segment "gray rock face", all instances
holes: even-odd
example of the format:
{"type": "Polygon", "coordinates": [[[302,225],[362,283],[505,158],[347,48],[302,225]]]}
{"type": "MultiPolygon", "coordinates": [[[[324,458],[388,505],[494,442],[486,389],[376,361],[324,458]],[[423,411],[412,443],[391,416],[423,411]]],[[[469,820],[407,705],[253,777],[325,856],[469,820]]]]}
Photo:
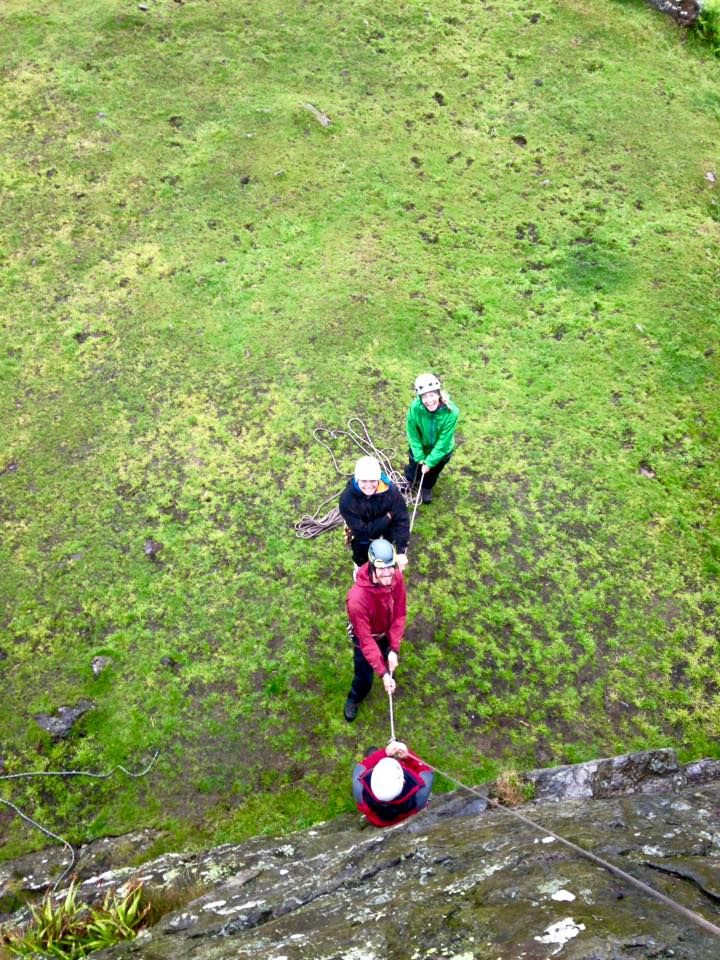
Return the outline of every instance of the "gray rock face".
{"type": "MultiPolygon", "coordinates": [[[[359,829],[358,818],[349,815],[284,840],[260,840],[215,851],[221,874],[232,860],[234,873],[213,885],[133,942],[99,954],[97,959],[138,958],[145,960],[248,960],[260,957],[275,960],[385,960],[389,958],[447,957],[456,960],[541,960],[556,956],[571,960],[647,960],[664,957],[679,960],[717,960],[720,945],[714,937],[585,860],[500,811],[440,816],[440,808],[452,799],[438,798],[434,818],[421,815],[391,830],[359,829]]],[[[677,795],[653,795],[540,805],[526,812],[546,826],[612,861],[711,920],[720,921],[717,893],[720,882],[720,836],[716,812],[720,799],[720,784],[677,795]]]]}
{"type": "MultiPolygon", "coordinates": [[[[665,792],[685,787],[688,781],[686,771],[679,763],[674,749],[660,749],[579,764],[531,771],[524,778],[534,786],[534,796],[536,800],[599,798],[635,793],[665,792]]],[[[700,761],[705,764],[714,761],[700,761]]]]}
{"type": "Polygon", "coordinates": [[[685,765],[685,771],[688,785],[704,784],[720,780],[720,760],[703,759],[701,760],[692,762],[685,765]]]}
{"type": "MultiPolygon", "coordinates": [[[[0,864],[0,921],[6,919],[10,912],[16,909],[35,894],[41,894],[50,888],[68,864],[69,855],[66,849],[58,845],[0,864]]],[[[92,841],[79,848],[73,873],[80,879],[85,880],[99,873],[133,861],[142,856],[160,836],[158,831],[142,830],[119,837],[107,837],[92,841]]],[[[135,872],[137,868],[129,868],[129,873],[135,872]]]]}
{"type": "Polygon", "coordinates": [[[101,673],[111,665],[113,661],[111,657],[107,656],[98,656],[93,659],[91,665],[93,673],[96,678],[100,676],[101,673]]]}
{"type": "Polygon", "coordinates": [[[695,23],[702,9],[703,4],[701,0],[647,0],[650,5],[661,11],[671,16],[681,25],[686,26],[690,26],[695,23]]]}
{"type": "MultiPolygon", "coordinates": [[[[549,829],[600,856],[720,925],[720,781],[677,789],[690,776],[671,751],[655,751],[581,765],[562,775],[569,789],[617,791],[624,783],[631,794],[578,800],[561,799],[558,778],[549,792],[554,801],[525,805],[521,812],[541,824],[539,832],[518,821],[510,811],[488,809],[484,799],[464,791],[435,796],[428,810],[390,830],[376,830],[351,813],[285,838],[259,838],[196,855],[169,854],[136,868],[110,869],[84,879],[80,895],[89,901],[114,888],[122,891],[129,881],[141,879],[150,898],[172,903],[172,910],[135,940],[93,955],[100,960],[355,960],[549,960],[670,960],[718,960],[720,940],[548,836],[549,829]],[[666,792],[659,792],[657,781],[664,779],[666,792]]],[[[706,761],[704,777],[716,768],[706,761]]]]}
{"type": "Polygon", "coordinates": [[[96,705],[90,700],[81,700],[76,706],[60,706],[53,715],[43,713],[35,714],[34,718],[38,725],[56,739],[61,739],[68,735],[76,721],[96,705]]]}

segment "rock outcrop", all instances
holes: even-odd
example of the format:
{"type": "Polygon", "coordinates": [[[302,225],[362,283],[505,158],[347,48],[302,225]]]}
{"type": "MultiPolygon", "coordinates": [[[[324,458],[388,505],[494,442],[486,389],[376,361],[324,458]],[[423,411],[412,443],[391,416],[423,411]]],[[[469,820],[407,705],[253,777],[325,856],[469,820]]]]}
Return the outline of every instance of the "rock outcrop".
{"type": "MultiPolygon", "coordinates": [[[[463,790],[435,797],[429,810],[391,830],[375,830],[351,813],[283,839],[262,837],[197,855],[167,855],[137,867],[108,870],[84,880],[80,894],[90,900],[133,880],[142,880],[151,898],[167,905],[168,913],[135,940],[94,955],[100,960],[250,960],[410,960],[442,957],[457,960],[652,960],[718,960],[720,940],[549,837],[524,825],[506,810],[490,810],[483,799],[463,790]]],[[[720,784],[716,760],[681,766],[672,750],[651,752],[530,774],[544,799],[523,806],[522,812],[545,827],[606,859],[715,923],[720,923],[720,784]],[[581,800],[563,797],[561,780],[571,794],[581,786],[581,800]]]]}
{"type": "Polygon", "coordinates": [[[87,700],[82,700],[74,706],[60,706],[54,714],[40,713],[32,715],[37,724],[55,739],[62,739],[68,735],[76,722],[86,713],[95,707],[94,702],[87,700]]]}
{"type": "Polygon", "coordinates": [[[682,26],[691,26],[696,22],[702,10],[703,5],[702,0],[648,0],[649,4],[662,12],[669,14],[682,26]]]}

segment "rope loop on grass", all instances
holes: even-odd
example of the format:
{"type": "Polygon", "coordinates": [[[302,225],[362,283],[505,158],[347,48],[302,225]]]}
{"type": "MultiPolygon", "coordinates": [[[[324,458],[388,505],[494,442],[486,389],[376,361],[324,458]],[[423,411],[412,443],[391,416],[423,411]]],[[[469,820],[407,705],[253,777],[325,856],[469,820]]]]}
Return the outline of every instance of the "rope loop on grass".
{"type": "Polygon", "coordinates": [[[61,777],[82,776],[99,779],[107,779],[113,775],[118,770],[124,773],[129,777],[134,778],[140,778],[146,775],[154,765],[161,751],[157,750],[149,763],[144,769],[139,772],[134,773],[128,770],[123,765],[117,765],[107,772],[102,773],[79,770],[47,771],[36,771],[14,774],[0,775],[0,780],[11,780],[36,777],[61,777]]]}
{"type": "MultiPolygon", "coordinates": [[[[403,474],[392,466],[392,460],[398,457],[395,448],[378,446],[371,437],[365,421],[357,415],[348,420],[347,429],[333,429],[321,425],[313,430],[313,439],[326,449],[330,456],[337,475],[345,479],[353,475],[343,472],[330,442],[345,438],[359,451],[358,455],[375,457],[379,461],[382,471],[399,490],[407,505],[417,504],[412,487],[403,474]]],[[[330,503],[338,499],[342,490],[324,499],[312,515],[304,515],[294,525],[297,537],[303,539],[311,539],[325,532],[342,526],[344,522],[337,505],[321,515],[322,510],[330,503]]]]}
{"type": "MultiPolygon", "coordinates": [[[[149,764],[139,772],[133,772],[121,765],[117,765],[107,772],[102,773],[82,770],[44,771],[34,771],[22,773],[0,775],[0,780],[13,780],[38,777],[66,777],[81,776],[99,779],[108,779],[117,771],[121,771],[129,777],[137,779],[146,776],[154,765],[161,751],[156,750],[149,764]]],[[[70,852],[71,861],[55,882],[52,888],[53,892],[57,890],[63,880],[74,867],[77,859],[73,846],[64,838],[57,835],[29,816],[13,803],[0,797],[0,803],[10,808],[22,819],[49,837],[64,845],[70,852]]]]}

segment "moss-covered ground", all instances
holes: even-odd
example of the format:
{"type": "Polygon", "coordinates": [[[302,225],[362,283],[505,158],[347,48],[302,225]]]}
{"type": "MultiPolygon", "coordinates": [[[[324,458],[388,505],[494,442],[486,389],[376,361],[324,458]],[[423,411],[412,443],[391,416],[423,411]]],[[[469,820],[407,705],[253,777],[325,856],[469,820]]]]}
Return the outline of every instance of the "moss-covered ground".
{"type": "MultiPolygon", "coordinates": [[[[388,737],[387,705],[377,689],[352,727],[341,716],[352,665],[343,612],[352,564],[338,532],[307,543],[294,538],[293,522],[342,485],[311,431],[362,414],[375,437],[404,453],[403,424],[414,375],[428,367],[440,373],[461,410],[460,445],[431,505],[419,514],[408,567],[410,618],[398,676],[397,729],[422,756],[463,779],[478,781],[502,768],[552,764],[670,743],[689,757],[720,754],[718,453],[720,72],[711,48],[637,0],[352,0],[146,0],[145,8],[128,0],[5,0],[0,12],[2,203],[0,241],[0,538],[2,763],[5,771],[142,765],[156,747],[163,752],[146,780],[4,782],[1,795],[75,841],[150,824],[170,830],[167,846],[235,839],[264,830],[281,831],[350,808],[349,769],[364,747],[388,737]],[[96,704],[66,740],[54,743],[32,717],[86,697],[96,704]],[[113,664],[96,679],[90,661],[109,655],[113,664]],[[331,117],[324,128],[305,104],[331,117]]],[[[6,810],[0,814],[4,857],[46,841],[6,810]]]]}

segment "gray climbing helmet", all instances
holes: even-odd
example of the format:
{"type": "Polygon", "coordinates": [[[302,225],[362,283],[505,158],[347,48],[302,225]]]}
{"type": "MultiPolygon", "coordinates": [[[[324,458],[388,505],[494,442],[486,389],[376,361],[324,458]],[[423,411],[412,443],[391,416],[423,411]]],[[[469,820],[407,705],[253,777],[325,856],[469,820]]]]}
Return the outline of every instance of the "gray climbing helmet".
{"type": "Polygon", "coordinates": [[[382,538],[371,541],[368,551],[368,556],[371,566],[378,569],[392,568],[396,566],[397,561],[395,549],[392,543],[382,538]]]}

